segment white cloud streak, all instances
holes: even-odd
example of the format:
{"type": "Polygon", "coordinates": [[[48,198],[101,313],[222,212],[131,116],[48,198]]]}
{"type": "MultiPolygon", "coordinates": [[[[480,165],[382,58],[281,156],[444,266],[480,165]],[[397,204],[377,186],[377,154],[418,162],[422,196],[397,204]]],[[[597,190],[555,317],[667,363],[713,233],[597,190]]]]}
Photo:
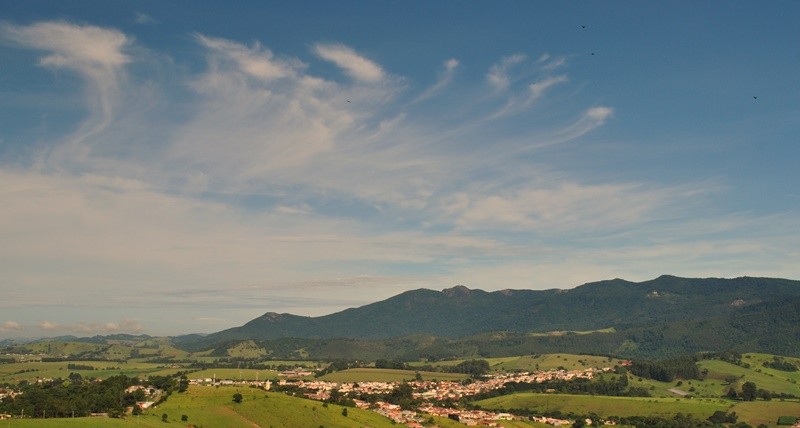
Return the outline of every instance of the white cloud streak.
{"type": "Polygon", "coordinates": [[[457,68],[461,64],[454,58],[448,59],[450,60],[445,61],[440,72],[436,83],[417,96],[413,102],[416,103],[432,97],[440,92],[450,84],[457,68]]]}
{"type": "Polygon", "coordinates": [[[134,16],[134,22],[137,24],[143,25],[154,24],[158,24],[159,22],[152,17],[144,13],[140,12],[136,12],[134,16]]]}
{"type": "Polygon", "coordinates": [[[24,27],[5,24],[1,29],[3,37],[13,41],[22,46],[50,52],[40,59],[40,65],[53,68],[65,68],[76,72],[84,78],[90,87],[86,94],[91,114],[71,139],[77,144],[107,128],[111,121],[114,109],[119,99],[119,80],[124,77],[122,69],[133,60],[125,51],[131,44],[131,40],[121,32],[93,26],[81,26],[64,22],[43,22],[24,27]]]}
{"type": "Polygon", "coordinates": [[[500,62],[492,66],[486,76],[487,81],[495,90],[500,91],[504,90],[508,88],[512,80],[509,75],[512,68],[518,64],[526,60],[528,56],[521,54],[516,54],[502,58],[501,62],[500,62]]]}
{"type": "Polygon", "coordinates": [[[249,48],[237,43],[223,39],[204,36],[197,34],[196,40],[214,54],[210,57],[210,66],[216,69],[225,67],[224,62],[232,62],[236,69],[251,77],[268,82],[276,79],[294,76],[296,68],[304,67],[301,63],[297,62],[293,64],[274,59],[271,51],[263,48],[258,43],[249,48]]]}
{"type": "Polygon", "coordinates": [[[360,55],[352,48],[339,44],[317,44],[314,48],[314,52],[323,59],[332,62],[342,69],[354,79],[369,83],[379,83],[385,79],[386,75],[382,68],[374,62],[360,55]]]}

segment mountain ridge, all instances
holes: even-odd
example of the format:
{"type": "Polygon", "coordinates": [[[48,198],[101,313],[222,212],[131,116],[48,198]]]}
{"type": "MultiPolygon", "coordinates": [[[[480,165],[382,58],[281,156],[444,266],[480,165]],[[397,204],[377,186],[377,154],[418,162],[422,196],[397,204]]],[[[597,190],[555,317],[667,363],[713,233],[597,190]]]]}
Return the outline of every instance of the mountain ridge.
{"type": "Polygon", "coordinates": [[[776,302],[800,296],[800,281],[776,278],[741,277],[729,279],[721,278],[685,278],[669,275],[662,275],[652,280],[633,282],[618,278],[587,283],[574,288],[541,290],[509,289],[490,292],[459,285],[438,291],[422,288],[403,292],[384,300],[318,317],[311,317],[269,312],[242,325],[207,335],[200,340],[208,346],[234,340],[296,338],[319,339],[384,339],[418,334],[454,338],[492,331],[506,331],[511,333],[594,330],[603,328],[666,324],[687,319],[701,319],[730,316],[735,312],[760,303],[776,302]]]}

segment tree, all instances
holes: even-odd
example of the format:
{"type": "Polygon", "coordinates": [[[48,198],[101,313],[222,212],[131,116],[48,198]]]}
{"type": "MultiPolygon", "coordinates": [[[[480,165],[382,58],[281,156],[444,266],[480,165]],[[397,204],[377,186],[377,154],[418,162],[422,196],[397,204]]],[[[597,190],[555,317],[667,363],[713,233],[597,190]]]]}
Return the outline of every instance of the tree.
{"type": "Polygon", "coordinates": [[[181,393],[185,392],[188,389],[189,385],[189,381],[186,375],[182,375],[180,378],[178,386],[178,392],[181,393]]]}
{"type": "Polygon", "coordinates": [[[343,416],[347,417],[348,415],[348,411],[346,407],[342,409],[342,416],[343,416]]]}
{"type": "Polygon", "coordinates": [[[233,394],[233,401],[237,403],[241,403],[243,399],[243,397],[241,393],[237,393],[233,394]]]}
{"type": "Polygon", "coordinates": [[[734,423],[737,421],[738,417],[735,412],[727,413],[721,410],[716,410],[707,420],[715,424],[730,423],[734,423]]]}
{"type": "Polygon", "coordinates": [[[167,413],[163,413],[162,416],[162,422],[167,422],[168,420],[168,415],[167,413]]]}
{"type": "Polygon", "coordinates": [[[757,388],[755,383],[750,381],[746,381],[742,386],[742,391],[741,396],[744,401],[755,401],[757,394],[757,388]]]}
{"type": "Polygon", "coordinates": [[[181,417],[181,421],[185,422],[188,421],[188,415],[184,414],[181,417]]]}

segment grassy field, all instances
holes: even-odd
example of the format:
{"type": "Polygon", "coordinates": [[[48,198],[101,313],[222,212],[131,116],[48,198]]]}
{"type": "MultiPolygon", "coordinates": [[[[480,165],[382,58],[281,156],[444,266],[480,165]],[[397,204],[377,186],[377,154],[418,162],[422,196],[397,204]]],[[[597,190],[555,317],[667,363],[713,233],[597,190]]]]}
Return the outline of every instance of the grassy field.
{"type": "Polygon", "coordinates": [[[726,362],[717,360],[699,361],[700,369],[707,369],[708,373],[705,379],[710,394],[720,395],[725,393],[730,386],[740,389],[741,384],[747,381],[754,382],[760,388],[779,393],[790,393],[796,395],[800,394],[800,372],[785,372],[764,367],[760,364],[751,364],[751,368],[745,368],[726,362]],[[729,376],[735,376],[736,380],[732,386],[725,379],[729,376]]]}
{"type": "Polygon", "coordinates": [[[85,377],[92,377],[101,379],[120,374],[124,374],[130,377],[146,377],[152,375],[171,375],[181,370],[179,369],[165,368],[158,364],[137,362],[120,363],[115,362],[81,361],[65,362],[33,362],[0,364],[0,383],[16,383],[22,380],[30,381],[39,378],[67,378],[70,372],[78,373],[85,377]],[[71,363],[94,367],[96,370],[70,370],[67,365],[71,363]]]}
{"type": "Polygon", "coordinates": [[[781,416],[791,416],[800,417],[800,402],[780,401],[774,400],[769,402],[759,401],[738,403],[731,409],[739,415],[739,420],[747,421],[751,426],[756,426],[762,423],[771,426],[775,426],[777,419],[781,416]]]}
{"type": "MultiPolygon", "coordinates": [[[[25,428],[29,427],[34,428],[80,428],[84,427],[88,428],[101,427],[105,428],[124,427],[137,427],[135,419],[131,420],[127,420],[103,418],[67,418],[63,419],[29,419],[21,420],[17,419],[0,421],[0,428],[25,428]]],[[[163,428],[164,424],[158,421],[160,425],[142,420],[138,426],[148,428],[160,427],[163,428]]]]}
{"type": "Polygon", "coordinates": [[[475,403],[487,409],[504,409],[519,408],[532,409],[544,412],[560,411],[566,413],[587,414],[593,412],[603,417],[616,416],[633,416],[637,415],[671,417],[676,413],[691,414],[699,418],[705,419],[717,410],[726,410],[733,402],[705,401],[688,399],[662,398],[615,397],[557,394],[518,393],[479,401],[475,403]]]}
{"type": "Polygon", "coordinates": [[[342,415],[342,407],[334,405],[324,407],[321,402],[292,397],[279,393],[268,393],[261,390],[249,388],[232,388],[198,387],[192,386],[186,394],[173,394],[168,401],[155,410],[148,412],[148,417],[161,418],[162,413],[168,413],[170,422],[180,422],[181,415],[188,415],[188,422],[198,426],[211,427],[223,426],[230,427],[251,427],[255,426],[292,427],[304,426],[315,427],[322,425],[329,427],[360,427],[365,426],[382,427],[391,426],[391,421],[373,412],[350,408],[346,417],[342,415]],[[232,401],[233,393],[242,393],[243,401],[238,404],[232,401]]]}
{"type": "MultiPolygon", "coordinates": [[[[319,378],[321,380],[340,383],[355,382],[366,382],[370,381],[381,382],[394,382],[411,381],[415,380],[417,372],[412,370],[381,369],[369,368],[355,368],[327,374],[319,378]]],[[[454,373],[426,372],[419,372],[424,380],[461,380],[466,379],[469,375],[454,373]]]]}
{"type": "Polygon", "coordinates": [[[0,428],[7,426],[16,427],[129,427],[162,428],[172,426],[181,427],[192,424],[198,427],[222,427],[241,428],[264,427],[283,428],[306,427],[363,427],[386,428],[395,426],[390,420],[374,412],[352,408],[347,408],[347,416],[342,415],[342,407],[334,405],[324,406],[319,402],[293,397],[278,393],[268,393],[261,390],[248,388],[200,387],[192,386],[186,394],[173,394],[168,400],[156,409],[149,410],[139,417],[130,416],[123,420],[102,418],[49,419],[0,421],[0,428]],[[243,401],[237,404],[232,401],[233,393],[242,393],[243,401]],[[167,414],[167,423],[162,422],[162,414],[167,414]],[[187,415],[187,421],[180,420],[183,415],[187,415]]]}
{"type": "Polygon", "coordinates": [[[486,409],[500,409],[521,408],[532,409],[544,412],[551,411],[572,412],[580,414],[596,413],[604,417],[613,416],[632,416],[636,415],[670,417],[677,413],[690,414],[699,419],[705,419],[717,410],[736,412],[740,420],[754,426],[764,424],[774,427],[779,416],[800,416],[800,401],[781,401],[777,400],[765,401],[742,402],[718,398],[697,398],[691,399],[669,398],[607,397],[599,396],[551,394],[519,393],[475,402],[486,409]]]}

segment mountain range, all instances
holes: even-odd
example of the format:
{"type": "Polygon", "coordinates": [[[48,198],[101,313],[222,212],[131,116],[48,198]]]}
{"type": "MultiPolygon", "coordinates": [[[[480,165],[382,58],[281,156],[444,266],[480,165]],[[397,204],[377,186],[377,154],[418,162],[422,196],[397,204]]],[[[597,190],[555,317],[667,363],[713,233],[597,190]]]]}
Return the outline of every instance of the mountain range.
{"type": "Polygon", "coordinates": [[[787,355],[800,355],[800,281],[771,278],[742,277],[731,279],[709,278],[685,278],[666,275],[639,283],[618,279],[588,283],[568,290],[505,290],[490,292],[458,286],[440,291],[425,289],[408,291],[382,301],[319,317],[309,317],[269,312],[241,326],[208,335],[176,338],[176,346],[194,350],[214,348],[223,352],[241,341],[253,341],[275,356],[278,348],[288,352],[294,347],[325,353],[327,348],[396,353],[398,357],[454,352],[488,354],[495,356],[508,352],[526,353],[563,348],[563,352],[589,352],[620,355],[669,355],[689,352],[731,350],[772,352],[787,355]]]}

